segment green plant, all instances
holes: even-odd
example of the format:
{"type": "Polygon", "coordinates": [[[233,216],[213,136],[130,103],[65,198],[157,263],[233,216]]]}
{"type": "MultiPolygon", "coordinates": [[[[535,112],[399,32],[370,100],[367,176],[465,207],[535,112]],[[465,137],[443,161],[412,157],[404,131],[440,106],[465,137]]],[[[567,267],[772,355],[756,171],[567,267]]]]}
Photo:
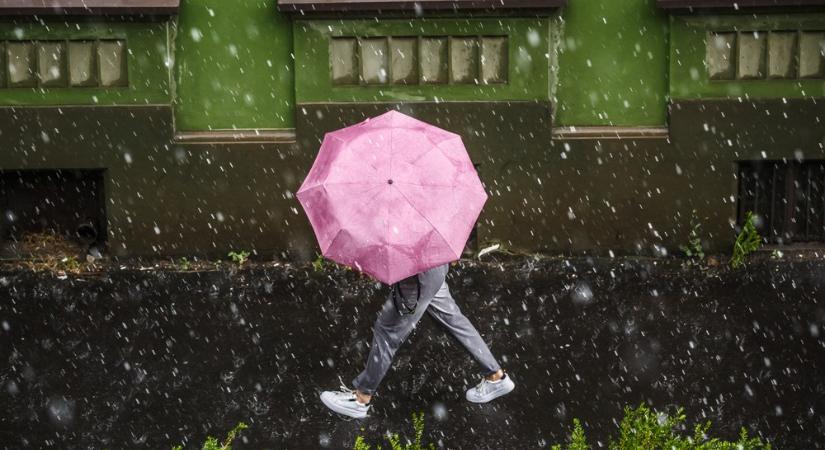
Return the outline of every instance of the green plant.
{"type": "Polygon", "coordinates": [[[316,254],[316,259],[312,262],[312,266],[315,272],[323,270],[325,260],[322,254],[316,254]]]}
{"type": "MultiPolygon", "coordinates": [[[[567,445],[566,450],[590,450],[590,447],[587,443],[583,429],[579,420],[575,418],[573,420],[573,429],[567,445]]],[[[557,444],[551,447],[551,450],[563,450],[561,445],[557,444]]]]}
{"type": "MultiPolygon", "coordinates": [[[[424,446],[422,442],[424,431],[424,412],[412,413],[412,417],[414,432],[414,441],[405,445],[401,443],[401,439],[398,434],[391,434],[385,438],[389,441],[391,450],[435,450],[435,445],[431,444],[424,446]]],[[[372,450],[372,446],[368,444],[362,436],[357,436],[354,445],[354,450],[372,450]]],[[[381,446],[377,445],[376,450],[381,450],[381,446]]]]}
{"type": "Polygon", "coordinates": [[[735,241],[732,256],[730,262],[730,266],[735,269],[739,268],[744,262],[745,257],[752,252],[757,250],[762,244],[762,239],[755,227],[755,218],[752,212],[747,211],[745,222],[735,241]]]}
{"type": "Polygon", "coordinates": [[[679,247],[688,259],[688,264],[693,265],[698,265],[703,261],[705,256],[700,236],[701,232],[701,224],[698,219],[696,210],[694,208],[690,221],[690,231],[687,245],[682,245],[679,247]]]}
{"type": "Polygon", "coordinates": [[[81,266],[80,262],[76,256],[66,256],[59,261],[58,266],[59,270],[64,270],[68,272],[77,272],[80,270],[81,266]]]}
{"type": "Polygon", "coordinates": [[[234,251],[230,251],[228,254],[229,258],[235,263],[240,266],[247,262],[251,252],[246,251],[242,251],[238,252],[234,251]]]}
{"type": "MultiPolygon", "coordinates": [[[[208,436],[202,447],[202,450],[231,450],[231,444],[239,433],[243,430],[249,428],[244,422],[240,422],[229,432],[225,440],[221,443],[215,438],[211,436],[208,436]]],[[[183,450],[183,445],[179,445],[172,447],[172,450],[183,450]]]]}
{"type": "Polygon", "coordinates": [[[191,263],[186,257],[182,257],[178,260],[177,264],[180,269],[184,271],[188,271],[192,268],[191,263]]]}
{"type": "MultiPolygon", "coordinates": [[[[771,445],[763,442],[758,438],[749,438],[747,431],[743,427],[736,442],[723,441],[715,438],[709,439],[707,433],[711,425],[709,421],[695,426],[693,435],[688,437],[682,436],[675,431],[685,420],[683,409],[679,408],[673,416],[660,412],[653,411],[643,404],[634,410],[625,406],[625,416],[620,425],[620,434],[618,440],[611,439],[608,444],[609,450],[658,450],[662,449],[673,450],[771,450],[771,445]]],[[[574,419],[574,429],[565,450],[586,450],[590,448],[587,443],[583,431],[578,420],[574,419]]],[[[553,445],[552,450],[562,450],[562,445],[553,445]]]]}

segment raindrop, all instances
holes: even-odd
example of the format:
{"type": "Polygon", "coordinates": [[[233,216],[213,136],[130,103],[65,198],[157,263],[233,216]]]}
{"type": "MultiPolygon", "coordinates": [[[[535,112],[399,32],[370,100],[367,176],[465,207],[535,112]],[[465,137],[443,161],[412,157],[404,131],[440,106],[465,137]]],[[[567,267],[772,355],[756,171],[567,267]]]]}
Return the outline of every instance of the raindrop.
{"type": "Polygon", "coordinates": [[[433,405],[432,409],[433,415],[437,421],[445,421],[448,417],[448,411],[445,405],[440,402],[438,402],[433,405]]]}
{"type": "Polygon", "coordinates": [[[576,285],[571,293],[571,297],[574,302],[580,304],[589,304],[593,299],[593,293],[590,287],[586,282],[580,281],[576,285]]]}
{"type": "Polygon", "coordinates": [[[72,424],[74,417],[75,402],[73,400],[69,400],[62,396],[50,398],[47,404],[47,413],[53,425],[66,428],[72,424]]]}
{"type": "Polygon", "coordinates": [[[202,32],[197,28],[193,27],[190,31],[190,35],[193,41],[196,42],[200,42],[203,36],[202,32]]]}
{"type": "Polygon", "coordinates": [[[539,34],[537,30],[530,28],[527,35],[528,44],[533,47],[537,47],[540,43],[541,39],[539,34]]]}

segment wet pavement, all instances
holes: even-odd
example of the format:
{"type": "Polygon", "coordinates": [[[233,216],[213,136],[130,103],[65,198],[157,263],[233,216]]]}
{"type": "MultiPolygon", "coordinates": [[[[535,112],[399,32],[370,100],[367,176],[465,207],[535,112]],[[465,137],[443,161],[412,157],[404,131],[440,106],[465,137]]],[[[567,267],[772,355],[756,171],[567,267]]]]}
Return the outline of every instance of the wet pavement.
{"type": "Polygon", "coordinates": [[[317,272],[307,265],[199,272],[121,270],[61,279],[53,274],[12,271],[0,275],[0,448],[131,448],[164,449],[180,442],[193,449],[209,434],[221,436],[239,420],[250,424],[235,449],[351,448],[356,434],[366,434],[373,443],[388,430],[411,436],[411,412],[426,412],[426,439],[446,449],[543,449],[566,438],[573,417],[581,418],[594,448],[615,433],[623,406],[647,402],[657,409],[684,406],[690,428],[697,421],[713,420],[712,436],[734,439],[742,425],[782,449],[825,448],[825,262],[815,260],[759,261],[742,270],[682,268],[679,261],[644,259],[515,259],[499,262],[463,262],[452,268],[449,280],[454,297],[517,383],[514,393],[488,405],[469,405],[463,391],[478,381],[474,362],[426,316],[403,348],[374,400],[373,416],[363,421],[344,420],[325,410],[317,398],[321,390],[338,388],[340,375],[347,384],[363,366],[371,334],[370,329],[387,289],[351,272],[334,269],[317,272]]]}

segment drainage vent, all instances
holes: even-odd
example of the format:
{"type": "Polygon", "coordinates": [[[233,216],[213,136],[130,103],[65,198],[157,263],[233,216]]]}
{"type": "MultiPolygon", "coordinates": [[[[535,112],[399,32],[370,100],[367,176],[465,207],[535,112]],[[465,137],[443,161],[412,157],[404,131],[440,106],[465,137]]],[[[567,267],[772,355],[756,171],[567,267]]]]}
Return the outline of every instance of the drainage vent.
{"type": "Polygon", "coordinates": [[[761,219],[757,227],[761,235],[771,243],[784,244],[795,242],[825,242],[825,161],[784,162],[780,161],[748,161],[739,163],[738,225],[742,225],[747,212],[752,211],[761,219]]]}

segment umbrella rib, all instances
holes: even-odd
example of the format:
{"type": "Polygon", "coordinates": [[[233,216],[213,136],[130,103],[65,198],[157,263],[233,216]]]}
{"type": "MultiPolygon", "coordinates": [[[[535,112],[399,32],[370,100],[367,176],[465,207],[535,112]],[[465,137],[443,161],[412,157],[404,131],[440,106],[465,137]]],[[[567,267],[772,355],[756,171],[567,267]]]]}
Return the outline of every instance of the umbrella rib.
{"type": "Polygon", "coordinates": [[[324,182],[323,185],[325,186],[348,185],[368,185],[381,186],[385,184],[380,182],[372,181],[335,181],[331,182],[324,182]]]}
{"type": "Polygon", "coordinates": [[[428,184],[416,183],[405,181],[397,181],[398,184],[402,184],[411,186],[430,187],[443,187],[448,188],[455,187],[455,185],[453,184],[428,184]]]}
{"type": "MultiPolygon", "coordinates": [[[[385,254],[384,269],[385,273],[389,274],[390,258],[390,253],[389,249],[390,235],[389,212],[389,208],[387,205],[386,210],[386,214],[384,218],[386,229],[384,238],[388,246],[387,250],[385,254]]],[[[395,148],[395,129],[390,129],[388,168],[387,175],[391,181],[393,175],[393,156],[395,148]]]]}
{"type": "MultiPolygon", "coordinates": [[[[454,250],[450,244],[440,231],[430,220],[427,216],[422,213],[402,190],[395,188],[415,211],[427,222],[438,235],[447,246],[449,248],[454,251],[454,250]]],[[[460,255],[457,256],[460,257],[460,255]]]]}

